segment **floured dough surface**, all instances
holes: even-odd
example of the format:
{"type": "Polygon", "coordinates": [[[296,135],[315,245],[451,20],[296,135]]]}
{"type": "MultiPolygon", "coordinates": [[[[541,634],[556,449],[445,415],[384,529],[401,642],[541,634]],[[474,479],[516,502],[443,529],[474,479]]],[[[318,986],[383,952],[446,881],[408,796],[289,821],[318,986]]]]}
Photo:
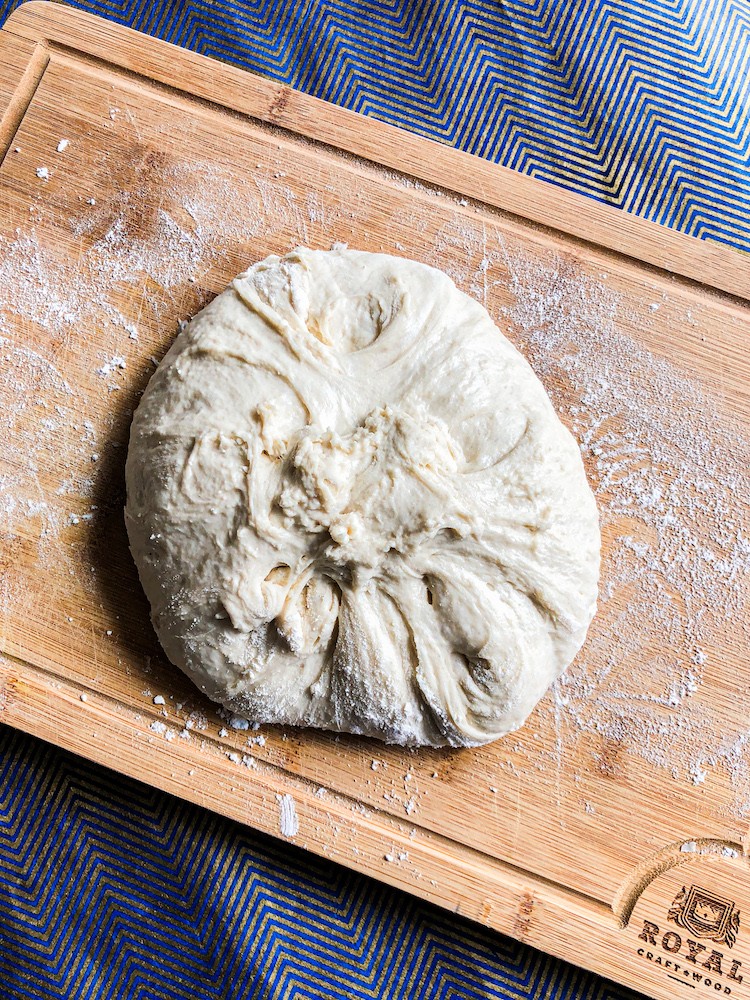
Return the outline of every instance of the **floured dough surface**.
{"type": "Polygon", "coordinates": [[[239,277],[182,331],[149,383],[133,420],[127,466],[126,521],[133,553],[164,651],[213,699],[253,720],[361,733],[399,744],[468,746],[486,743],[518,727],[581,646],[595,610],[600,542],[597,512],[575,441],[558,419],[539,380],[482,307],[437,270],[406,259],[342,249],[323,251],[299,249],[285,257],[270,256],[239,277]]]}

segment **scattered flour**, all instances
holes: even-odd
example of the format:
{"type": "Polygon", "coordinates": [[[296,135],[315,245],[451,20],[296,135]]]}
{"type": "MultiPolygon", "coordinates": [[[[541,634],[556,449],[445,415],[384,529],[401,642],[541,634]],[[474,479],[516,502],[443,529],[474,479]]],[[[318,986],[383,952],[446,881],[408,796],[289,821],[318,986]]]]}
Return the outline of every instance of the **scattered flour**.
{"type": "MultiPolygon", "coordinates": [[[[139,341],[149,329],[169,332],[179,315],[188,316],[206,302],[207,294],[197,282],[233,255],[232,271],[256,258],[255,234],[282,231],[294,215],[307,215],[289,187],[261,172],[257,179],[236,178],[231,171],[205,163],[162,165],[157,177],[148,158],[133,168],[129,184],[115,180],[104,196],[73,200],[69,211],[46,205],[44,218],[70,237],[47,239],[35,209],[14,230],[0,231],[0,487],[0,532],[11,537],[21,533],[38,539],[38,556],[43,565],[60,565],[86,587],[93,585],[91,565],[82,565],[67,531],[96,518],[98,463],[125,441],[126,423],[121,425],[117,442],[113,407],[102,403],[101,393],[128,390],[132,370],[143,365],[139,341]],[[93,378],[83,378],[80,366],[88,357],[93,378]]],[[[0,577],[0,612],[19,603],[18,583],[9,573],[0,577]]],[[[42,167],[39,179],[48,179],[50,169],[42,167]]],[[[316,202],[308,211],[321,212],[316,202]]]]}
{"type": "Polygon", "coordinates": [[[289,794],[285,794],[281,795],[277,794],[276,799],[279,805],[279,827],[281,835],[286,838],[294,838],[299,831],[299,822],[293,797],[289,794]]]}
{"type": "MultiPolygon", "coordinates": [[[[723,633],[746,617],[746,579],[750,561],[748,463],[750,447],[715,400],[665,361],[655,358],[622,331],[626,305],[603,282],[583,276],[562,259],[545,262],[506,248],[458,203],[454,219],[442,228],[424,258],[447,269],[460,286],[490,306],[494,288],[509,289],[515,302],[498,318],[524,350],[580,442],[597,493],[609,555],[603,567],[601,609],[584,652],[545,704],[558,734],[553,757],[560,766],[563,745],[583,736],[627,749],[692,786],[710,782],[713,768],[727,771],[735,787],[734,813],[750,812],[750,728],[727,728],[702,697],[702,682],[723,633]],[[645,633],[657,640],[644,648],[645,633]]],[[[155,165],[149,162],[56,220],[78,249],[43,243],[34,212],[14,233],[0,234],[0,518],[0,533],[39,538],[39,561],[79,576],[82,569],[63,543],[67,529],[94,518],[97,507],[90,455],[103,455],[112,424],[95,422],[102,400],[85,394],[120,389],[144,351],[139,342],[150,328],[163,330],[204,303],[212,272],[234,270],[257,258],[257,236],[288,246],[309,241],[314,232],[342,233],[342,202],[314,193],[301,199],[269,169],[241,179],[209,163],[155,165]],[[77,368],[84,334],[92,373],[99,375],[84,389],[77,368]]],[[[292,798],[279,799],[282,834],[294,837],[298,827],[292,798]]],[[[0,613],[14,601],[13,581],[0,576],[0,613]]],[[[409,814],[418,802],[407,788],[393,800],[409,814]]],[[[184,729],[206,729],[206,716],[193,712],[184,729]]],[[[666,311],[662,301],[644,309],[653,322],[666,311]]],[[[399,226],[422,226],[423,217],[406,213],[399,226]]],[[[39,167],[39,180],[49,179],[49,168],[39,167]]],[[[166,734],[164,723],[154,722],[150,729],[166,734]]],[[[262,734],[247,743],[263,746],[262,734]]]]}
{"type": "Polygon", "coordinates": [[[717,855],[724,858],[733,859],[737,858],[741,856],[741,852],[732,846],[716,841],[709,841],[699,844],[694,841],[688,841],[681,844],[680,849],[681,853],[689,854],[708,855],[717,855]]]}
{"type": "Polygon", "coordinates": [[[498,262],[508,273],[515,302],[504,316],[580,443],[598,500],[607,554],[602,567],[600,610],[582,654],[548,699],[557,732],[557,752],[579,732],[587,732],[669,770],[673,777],[701,785],[716,766],[729,772],[735,796],[733,812],[744,815],[750,808],[749,728],[730,727],[701,696],[702,673],[711,667],[711,648],[720,648],[729,632],[742,642],[750,564],[750,444],[723,405],[669,363],[648,352],[622,330],[626,304],[602,282],[582,275],[560,258],[544,266],[533,258],[506,252],[501,245],[498,262]]]}
{"type": "MultiPolygon", "coordinates": [[[[38,538],[39,560],[46,565],[58,557],[55,541],[71,513],[68,504],[68,493],[86,493],[90,483],[86,470],[71,471],[56,488],[56,495],[50,497],[47,470],[53,467],[58,456],[56,440],[61,432],[69,429],[74,417],[75,395],[72,387],[53,362],[25,346],[16,346],[0,336],[0,397],[4,403],[0,410],[0,534],[10,538],[25,524],[38,538]]],[[[9,572],[0,575],[0,609],[14,597],[9,572]]],[[[80,447],[82,436],[80,429],[71,435],[80,447]]],[[[60,557],[65,569],[70,568],[68,557],[63,553],[60,557]]]]}
{"type": "Polygon", "coordinates": [[[114,372],[120,370],[125,370],[127,365],[125,358],[119,355],[115,355],[105,361],[101,367],[97,369],[97,374],[103,377],[109,376],[114,372]]]}
{"type": "Polygon", "coordinates": [[[185,728],[188,730],[196,729],[202,731],[207,729],[208,725],[208,720],[205,714],[199,711],[192,711],[185,721],[185,728]]]}

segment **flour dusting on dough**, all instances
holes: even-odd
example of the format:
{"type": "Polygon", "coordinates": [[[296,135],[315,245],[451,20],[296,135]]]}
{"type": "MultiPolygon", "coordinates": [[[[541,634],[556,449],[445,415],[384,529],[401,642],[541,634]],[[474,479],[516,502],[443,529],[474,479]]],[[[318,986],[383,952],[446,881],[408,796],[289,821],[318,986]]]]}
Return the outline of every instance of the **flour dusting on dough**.
{"type": "MultiPolygon", "coordinates": [[[[140,366],[139,323],[163,325],[179,301],[187,314],[202,305],[206,297],[197,284],[231,246],[251,240],[261,223],[269,230],[287,223],[282,207],[264,220],[257,186],[209,163],[168,166],[163,178],[162,206],[149,233],[135,237],[131,231],[149,193],[144,180],[122,187],[109,198],[89,198],[57,223],[75,239],[78,251],[72,256],[64,241],[45,243],[37,227],[42,218],[41,203],[33,202],[28,220],[9,234],[0,234],[0,390],[5,405],[0,415],[0,531],[12,537],[19,531],[37,537],[41,565],[61,562],[87,586],[92,568],[80,564],[68,541],[66,529],[94,521],[99,506],[94,465],[119,444],[111,405],[102,402],[100,393],[122,392],[132,375],[127,365],[140,366]],[[93,379],[81,377],[74,361],[87,357],[93,379]]],[[[0,584],[0,610],[23,598],[10,574],[3,574],[0,584]]],[[[272,208],[272,190],[266,186],[266,203],[272,208]]]]}
{"type": "Polygon", "coordinates": [[[125,516],[131,548],[152,612],[152,621],[168,657],[211,697],[232,711],[265,722],[356,733],[403,745],[478,746],[517,728],[580,648],[595,609],[600,544],[597,512],[576,442],[559,421],[540,382],[476,301],[460,292],[443,272],[403,258],[344,249],[321,251],[299,248],[283,257],[269,256],[241,275],[182,331],[149,384],[133,418],[126,472],[128,495],[125,516]]]}

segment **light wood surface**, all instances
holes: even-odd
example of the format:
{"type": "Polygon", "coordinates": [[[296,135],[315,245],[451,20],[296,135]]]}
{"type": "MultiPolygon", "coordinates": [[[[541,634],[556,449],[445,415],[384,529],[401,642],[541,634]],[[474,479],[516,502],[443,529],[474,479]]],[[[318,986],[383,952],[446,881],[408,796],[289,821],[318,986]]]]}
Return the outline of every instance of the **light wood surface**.
{"type": "MultiPolygon", "coordinates": [[[[660,998],[715,989],[663,963],[680,959],[661,944],[665,932],[691,936],[666,914],[684,882],[700,886],[740,908],[740,931],[734,945],[703,943],[724,953],[723,972],[697,969],[735,996],[750,996],[750,886],[745,855],[747,824],[737,794],[744,750],[740,740],[730,764],[706,761],[704,777],[688,781],[679,735],[680,702],[664,706],[664,732],[618,738],[616,728],[560,723],[562,689],[545,700],[522,731],[479,751],[407,752],[366,741],[311,732],[231,729],[160,654],[127,547],[122,518],[123,468],[130,411],[181,321],[255,259],[302,244],[326,247],[339,240],[358,247],[405,254],[442,267],[486,306],[522,348],[531,344],[545,367],[536,328],[563,297],[571,339],[587,324],[626,341],[701,393],[684,397],[685,408],[709,407],[711,423],[741,445],[750,436],[749,267],[743,255],[662,228],[82,13],[36,2],[19,8],[0,35],[0,258],[2,281],[17,286],[0,294],[0,401],[5,415],[0,442],[0,717],[7,723],[278,836],[281,795],[292,795],[300,825],[292,841],[660,998]],[[661,928],[655,946],[638,938],[645,919],[661,928]],[[729,976],[733,959],[746,963],[747,982],[729,976]]],[[[649,681],[666,637],[633,610],[629,584],[613,576],[612,591],[602,603],[578,678],[635,675],[654,703],[665,693],[649,681]],[[627,660],[610,664],[605,638],[620,626],[633,634],[627,660]]],[[[699,688],[692,697],[706,706],[707,744],[743,727],[750,679],[747,632],[739,616],[705,631],[699,688]]],[[[548,366],[541,374],[568,420],[574,386],[548,366]]],[[[605,563],[627,532],[639,533],[623,514],[605,524],[605,563]]],[[[744,531],[743,483],[738,483],[731,525],[744,531]]],[[[597,480],[596,455],[586,454],[588,472],[597,480]]],[[[550,340],[550,351],[569,351],[570,344],[550,340]]],[[[605,679],[592,697],[612,694],[605,679]]]]}

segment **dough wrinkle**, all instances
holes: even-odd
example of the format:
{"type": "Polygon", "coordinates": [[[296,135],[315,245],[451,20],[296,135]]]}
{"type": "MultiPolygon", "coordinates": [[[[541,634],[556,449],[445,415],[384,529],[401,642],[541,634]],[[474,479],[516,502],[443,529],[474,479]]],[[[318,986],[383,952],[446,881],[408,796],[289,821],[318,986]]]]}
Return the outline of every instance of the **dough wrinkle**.
{"type": "Polygon", "coordinates": [[[126,521],[132,550],[164,650],[209,696],[253,720],[348,731],[406,745],[477,746],[518,728],[579,649],[596,607],[600,541],[597,513],[576,442],[558,419],[539,380],[480,305],[459,291],[443,273],[414,261],[348,250],[316,251],[299,248],[284,257],[270,256],[241,275],[181,332],[148,386],[134,417],[128,456],[126,521]]]}

